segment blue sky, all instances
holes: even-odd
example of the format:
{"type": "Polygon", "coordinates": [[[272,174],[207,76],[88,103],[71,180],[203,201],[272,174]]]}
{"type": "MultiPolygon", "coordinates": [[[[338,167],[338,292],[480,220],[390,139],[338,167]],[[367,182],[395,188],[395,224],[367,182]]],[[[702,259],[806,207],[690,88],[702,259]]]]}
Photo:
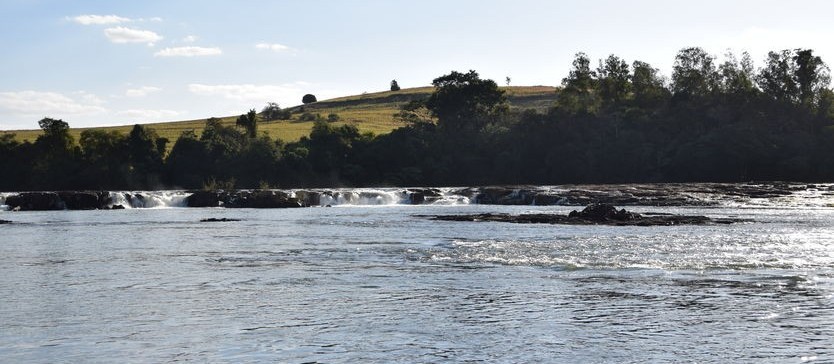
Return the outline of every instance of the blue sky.
{"type": "Polygon", "coordinates": [[[834,62],[834,2],[824,1],[588,1],[583,2],[514,0],[510,1],[212,1],[208,0],[126,1],[0,0],[0,129],[32,129],[43,116],[65,119],[72,127],[130,124],[242,114],[250,108],[260,109],[268,102],[278,102],[282,107],[300,104],[302,94],[313,93],[320,99],[385,90],[393,78],[403,87],[428,86],[432,79],[453,70],[477,70],[482,76],[502,83],[508,75],[514,85],[558,85],[568,71],[574,54],[582,50],[596,60],[613,53],[630,61],[645,60],[669,75],[677,50],[697,45],[720,57],[729,49],[750,52],[759,67],[767,51],[801,47],[814,49],[826,62],[834,62]]]}

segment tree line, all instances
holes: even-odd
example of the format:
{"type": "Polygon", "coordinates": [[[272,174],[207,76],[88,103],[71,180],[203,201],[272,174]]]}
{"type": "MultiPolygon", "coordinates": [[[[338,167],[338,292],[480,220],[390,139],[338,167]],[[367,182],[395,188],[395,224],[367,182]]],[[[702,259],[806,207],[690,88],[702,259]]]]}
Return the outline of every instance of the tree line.
{"type": "Polygon", "coordinates": [[[588,55],[578,52],[551,108],[544,112],[511,109],[495,81],[480,78],[477,72],[452,72],[432,80],[435,90],[427,99],[408,103],[396,116],[404,125],[383,136],[362,133],[353,125],[336,126],[318,119],[309,135],[296,142],[278,141],[256,130],[263,117],[286,117],[286,112],[271,104],[259,115],[254,109],[239,117],[235,126],[224,126],[214,117],[206,122],[203,133],[183,132],[166,155],[167,140],[139,124],[127,135],[97,130],[84,131],[77,142],[69,135],[67,122],[47,117],[38,123],[44,133],[33,142],[18,143],[10,133],[0,137],[0,190],[216,188],[241,188],[341,186],[406,186],[717,181],[785,180],[804,181],[834,181],[834,94],[831,90],[829,67],[809,48],[770,52],[759,69],[747,54],[727,54],[722,61],[700,48],[685,48],[677,54],[670,79],[646,62],[629,62],[613,54],[594,65],[588,55]]]}

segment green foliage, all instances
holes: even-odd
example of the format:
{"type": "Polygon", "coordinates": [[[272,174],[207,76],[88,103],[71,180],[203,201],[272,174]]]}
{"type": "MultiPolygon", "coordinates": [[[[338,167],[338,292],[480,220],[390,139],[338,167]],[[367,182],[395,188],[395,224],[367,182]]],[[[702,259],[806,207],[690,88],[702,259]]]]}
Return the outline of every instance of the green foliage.
{"type": "Polygon", "coordinates": [[[442,76],[433,80],[435,91],[426,102],[426,106],[438,120],[439,127],[450,132],[478,131],[495,118],[501,115],[506,109],[504,92],[498,88],[497,84],[491,80],[482,80],[474,70],[470,70],[467,74],[454,71],[447,75],[442,76]]]}
{"type": "Polygon", "coordinates": [[[631,77],[629,65],[626,61],[614,55],[610,55],[605,61],[601,63],[596,72],[598,77],[598,93],[602,102],[605,107],[614,107],[623,103],[631,92],[631,77]]]}
{"type": "Polygon", "coordinates": [[[581,52],[576,54],[571,71],[568,76],[562,80],[563,90],[559,93],[558,102],[559,108],[569,114],[595,114],[599,106],[599,98],[596,91],[597,76],[595,71],[590,68],[590,58],[584,53],[581,52]]]}
{"type": "Polygon", "coordinates": [[[631,79],[631,88],[633,92],[633,98],[634,104],[638,110],[655,110],[666,102],[670,96],[670,92],[665,86],[664,80],[657,69],[647,63],[639,61],[635,61],[632,65],[633,73],[631,79]]]}
{"type": "Polygon", "coordinates": [[[400,91],[401,89],[396,80],[392,80],[390,84],[390,91],[400,91]]]}
{"type": "Polygon", "coordinates": [[[245,129],[246,134],[249,138],[253,138],[257,137],[258,117],[255,109],[251,109],[247,114],[240,115],[236,121],[236,125],[245,129]]]}
{"type": "Polygon", "coordinates": [[[720,76],[714,62],[716,58],[700,48],[693,47],[682,49],[675,58],[672,77],[672,90],[675,96],[684,100],[703,98],[712,95],[712,93],[719,90],[719,86],[720,76]]]}
{"type": "Polygon", "coordinates": [[[337,122],[340,120],[340,116],[338,114],[334,113],[330,113],[327,117],[327,121],[333,123],[333,122],[337,122]]]}
{"type": "Polygon", "coordinates": [[[39,127],[43,130],[43,134],[37,138],[36,143],[43,146],[47,150],[57,153],[63,153],[70,149],[74,141],[73,137],[69,135],[69,124],[59,119],[45,118],[38,121],[39,127]]]}

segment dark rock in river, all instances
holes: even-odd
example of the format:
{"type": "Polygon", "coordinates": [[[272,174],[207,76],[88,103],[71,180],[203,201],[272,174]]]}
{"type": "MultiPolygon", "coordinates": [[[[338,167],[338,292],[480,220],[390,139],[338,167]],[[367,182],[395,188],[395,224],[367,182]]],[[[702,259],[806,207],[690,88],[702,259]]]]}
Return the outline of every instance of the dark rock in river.
{"type": "Polygon", "coordinates": [[[11,224],[12,222],[13,221],[5,220],[0,220],[0,225],[5,224],[11,224]]]}
{"type": "Polygon", "coordinates": [[[600,203],[596,203],[588,206],[581,211],[572,211],[568,216],[569,218],[603,222],[610,220],[621,221],[627,221],[641,218],[640,215],[629,212],[624,209],[618,210],[611,204],[600,203]]]}
{"type": "Polygon", "coordinates": [[[719,218],[715,219],[704,216],[695,216],[660,214],[654,214],[648,213],[643,215],[626,211],[625,209],[617,210],[614,206],[607,204],[593,204],[580,211],[572,211],[569,215],[549,214],[524,214],[518,215],[485,213],[481,214],[459,215],[438,215],[429,217],[436,220],[453,221],[488,221],[518,223],[532,223],[578,225],[644,226],[695,225],[718,224],[729,224],[750,221],[741,219],[719,218]]]}
{"type": "Polygon", "coordinates": [[[65,205],[65,208],[71,210],[92,210],[106,208],[110,200],[109,193],[107,192],[90,192],[68,191],[63,191],[57,193],[65,205]]]}
{"type": "Polygon", "coordinates": [[[241,221],[240,219],[230,218],[207,218],[205,219],[201,219],[200,222],[234,222],[241,221]]]}
{"type": "Polygon", "coordinates": [[[410,189],[406,191],[407,195],[409,196],[409,200],[410,204],[414,205],[427,204],[434,202],[442,198],[442,194],[440,190],[432,188],[427,188],[423,189],[410,189]]]}
{"type": "Polygon", "coordinates": [[[321,193],[313,191],[295,191],[296,198],[304,207],[315,206],[319,206],[321,199],[321,193]]]}
{"type": "Polygon", "coordinates": [[[289,197],[287,193],[282,191],[266,190],[256,190],[252,191],[237,191],[233,192],[215,191],[196,191],[186,198],[186,207],[218,207],[220,206],[230,208],[287,208],[302,207],[303,205],[298,199],[289,197]]]}
{"type": "Polygon", "coordinates": [[[51,192],[27,192],[9,196],[6,199],[6,203],[9,207],[10,210],[29,211],[63,210],[66,206],[57,193],[51,192]]]}
{"type": "Polygon", "coordinates": [[[106,209],[110,201],[110,196],[108,192],[102,191],[62,191],[58,192],[27,192],[7,197],[6,203],[11,210],[24,211],[28,211],[69,210],[83,210],[106,209]]]}
{"type": "Polygon", "coordinates": [[[196,191],[186,198],[185,202],[187,207],[217,207],[221,205],[221,198],[220,200],[221,193],[217,191],[196,191]]]}
{"type": "Polygon", "coordinates": [[[228,202],[223,206],[231,208],[293,208],[302,207],[302,205],[297,199],[289,197],[287,192],[267,190],[256,190],[254,191],[239,191],[231,196],[228,202]]]}

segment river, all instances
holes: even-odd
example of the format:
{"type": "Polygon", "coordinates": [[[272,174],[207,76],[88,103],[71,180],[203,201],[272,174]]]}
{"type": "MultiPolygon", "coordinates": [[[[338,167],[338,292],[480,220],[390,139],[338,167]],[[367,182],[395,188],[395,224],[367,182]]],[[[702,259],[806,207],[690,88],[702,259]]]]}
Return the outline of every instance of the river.
{"type": "Polygon", "coordinates": [[[834,362],[834,208],[812,203],[784,207],[776,204],[658,207],[634,206],[628,210],[749,219],[753,221],[729,225],[626,227],[434,221],[420,215],[495,212],[513,213],[542,212],[567,213],[576,206],[494,206],[467,204],[403,205],[393,202],[384,206],[354,205],[292,209],[154,208],[99,211],[0,212],[0,218],[14,222],[0,227],[0,358],[4,362],[285,362],[289,363],[544,362],[834,362]],[[199,222],[207,218],[240,219],[228,222],[199,222]]]}

